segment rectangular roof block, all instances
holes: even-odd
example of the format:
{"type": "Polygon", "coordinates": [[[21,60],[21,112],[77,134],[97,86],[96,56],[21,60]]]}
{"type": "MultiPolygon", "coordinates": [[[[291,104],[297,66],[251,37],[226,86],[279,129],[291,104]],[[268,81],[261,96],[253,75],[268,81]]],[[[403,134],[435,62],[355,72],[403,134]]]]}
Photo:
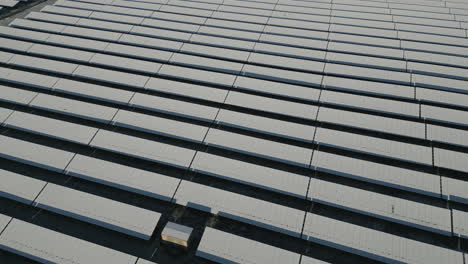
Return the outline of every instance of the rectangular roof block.
{"type": "Polygon", "coordinates": [[[113,230],[143,239],[149,240],[162,214],[133,206],[72,189],[65,187],[49,183],[35,201],[35,206],[74,218],[113,230]]]}

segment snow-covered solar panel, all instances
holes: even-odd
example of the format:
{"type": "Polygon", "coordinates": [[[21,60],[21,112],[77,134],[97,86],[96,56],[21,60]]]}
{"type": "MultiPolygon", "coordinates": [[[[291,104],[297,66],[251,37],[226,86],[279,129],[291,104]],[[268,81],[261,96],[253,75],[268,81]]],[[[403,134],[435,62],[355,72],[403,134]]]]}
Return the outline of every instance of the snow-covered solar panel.
{"type": "Polygon", "coordinates": [[[109,123],[117,111],[117,109],[115,108],[79,101],[61,97],[44,94],[38,94],[30,104],[32,107],[46,110],[59,113],[66,114],[104,123],[109,123]]]}
{"type": "Polygon", "coordinates": [[[468,238],[468,212],[461,211],[457,210],[453,209],[455,210],[452,210],[453,216],[453,223],[454,233],[464,238],[468,238]]]}
{"type": "Polygon", "coordinates": [[[48,210],[87,222],[143,239],[149,240],[159,220],[161,214],[98,196],[75,190],[55,184],[49,183],[35,200],[34,205],[43,209],[48,210]]]}
{"type": "Polygon", "coordinates": [[[311,181],[308,194],[308,198],[315,201],[359,212],[365,214],[419,228],[428,230],[450,236],[451,234],[451,227],[450,210],[433,206],[427,205],[373,192],[321,180],[315,179],[311,181]],[[368,201],[364,203],[361,201],[368,201]]]}
{"type": "MultiPolygon", "coordinates": [[[[46,182],[39,180],[13,172],[0,169],[0,176],[2,184],[0,186],[0,196],[10,199],[29,204],[33,202],[34,200],[44,187],[46,184],[46,182]]],[[[0,231],[2,228],[0,225],[0,231]]]]}
{"type": "MultiPolygon", "coordinates": [[[[125,85],[139,88],[143,88],[149,77],[141,75],[133,74],[117,71],[81,65],[73,72],[73,76],[76,76],[93,80],[105,81],[110,83],[117,84],[125,85]]],[[[106,64],[114,64],[114,61],[108,60],[106,64]]]]}
{"type": "Polygon", "coordinates": [[[178,100],[163,97],[155,96],[151,96],[146,94],[140,93],[135,93],[130,102],[130,105],[139,108],[147,109],[158,112],[166,113],[197,119],[208,121],[212,121],[216,116],[218,109],[214,107],[178,100]]]}
{"type": "Polygon", "coordinates": [[[134,93],[126,90],[116,89],[111,87],[89,83],[71,80],[69,79],[59,79],[52,88],[55,91],[79,96],[83,97],[87,97],[99,100],[116,103],[123,104],[127,104],[130,100],[134,93]]]}
{"type": "Polygon", "coordinates": [[[34,133],[67,140],[84,144],[88,144],[96,133],[98,129],[96,128],[85,126],[50,118],[42,117],[37,115],[15,111],[4,123],[5,126],[34,133]]]}
{"type": "Polygon", "coordinates": [[[427,138],[436,141],[453,144],[457,145],[468,146],[468,131],[466,130],[452,128],[434,125],[428,124],[427,127],[427,138]]]}
{"type": "Polygon", "coordinates": [[[296,139],[304,141],[312,142],[315,132],[315,127],[270,118],[261,117],[253,115],[221,109],[216,118],[216,123],[241,128],[258,132],[261,132],[274,135],[278,135],[284,137],[296,139]]]}
{"type": "Polygon", "coordinates": [[[342,177],[347,177],[380,184],[396,188],[420,193],[424,193],[433,196],[440,196],[441,185],[439,176],[437,175],[391,166],[384,164],[364,160],[360,160],[352,157],[343,156],[320,151],[315,151],[313,156],[312,165],[318,170],[335,174],[342,177]]]}
{"type": "Polygon", "coordinates": [[[6,215],[0,214],[0,235],[2,231],[3,232],[4,229],[12,219],[13,218],[6,215]]]}
{"type": "MultiPolygon", "coordinates": [[[[239,74],[244,64],[233,62],[229,62],[218,59],[207,58],[199,56],[176,53],[171,58],[170,62],[177,64],[199,68],[209,70],[219,71],[228,73],[233,74],[239,74]]],[[[230,84],[225,84],[228,85],[230,84]]]]}
{"type": "Polygon", "coordinates": [[[357,95],[346,93],[337,92],[325,90],[321,93],[320,101],[332,104],[347,106],[352,108],[363,109],[373,111],[389,113],[399,115],[414,116],[419,117],[419,105],[415,103],[410,103],[385,99],[378,98],[367,96],[357,95]]]}
{"type": "Polygon", "coordinates": [[[192,124],[154,116],[136,113],[131,111],[119,110],[112,122],[113,125],[131,128],[133,129],[161,135],[195,141],[202,142],[208,130],[207,127],[192,124]]]}
{"type": "Polygon", "coordinates": [[[23,41],[19,40],[10,39],[6,38],[0,38],[0,46],[5,47],[7,47],[16,51],[26,51],[31,48],[32,45],[33,47],[33,43],[23,41]]]}
{"type": "Polygon", "coordinates": [[[63,48],[59,47],[40,44],[34,44],[29,50],[28,48],[28,53],[40,55],[44,55],[50,57],[61,58],[78,61],[79,62],[88,62],[95,53],[85,51],[67,48],[63,48]]]}
{"type": "Polygon", "coordinates": [[[57,82],[58,78],[51,76],[40,74],[30,72],[26,71],[6,68],[2,68],[2,70],[0,73],[0,80],[7,81],[12,83],[25,85],[43,89],[50,89],[57,82]]]}
{"type": "Polygon", "coordinates": [[[13,113],[13,110],[8,109],[4,108],[0,108],[0,125],[2,125],[5,120],[13,113]]]}
{"type": "Polygon", "coordinates": [[[236,263],[276,264],[284,263],[299,264],[300,255],[292,252],[238,236],[218,230],[213,228],[207,227],[204,231],[202,239],[196,253],[197,256],[223,264],[236,263]]]}
{"type": "Polygon", "coordinates": [[[182,82],[164,79],[158,78],[150,78],[146,84],[145,89],[179,95],[191,97],[201,99],[222,103],[225,99],[228,92],[223,89],[212,88],[212,87],[182,82]]]}
{"type": "Polygon", "coordinates": [[[0,149],[2,149],[0,156],[7,159],[17,161],[56,171],[62,171],[73,157],[74,153],[25,141],[1,135],[0,138],[0,149]]]}
{"type": "Polygon", "coordinates": [[[250,91],[254,91],[264,93],[297,98],[313,101],[317,101],[321,90],[306,87],[288,84],[280,83],[272,81],[250,78],[242,76],[239,76],[234,84],[235,87],[239,89],[244,89],[250,91]]]}
{"type": "Polygon", "coordinates": [[[206,137],[205,142],[207,144],[240,152],[265,158],[288,163],[304,167],[308,167],[309,165],[312,153],[312,149],[300,147],[263,139],[253,137],[215,129],[210,129],[206,137]]]}
{"type": "Polygon", "coordinates": [[[434,150],[434,160],[435,166],[452,169],[455,170],[464,171],[464,172],[468,171],[468,164],[467,162],[468,158],[468,154],[460,152],[443,149],[435,147],[434,150]]]}
{"type": "Polygon", "coordinates": [[[65,173],[74,177],[81,178],[128,191],[163,200],[170,201],[175,192],[180,180],[175,178],[152,172],[134,168],[111,162],[94,158],[81,155],[78,154],[70,163],[65,173]]]}
{"type": "Polygon", "coordinates": [[[302,237],[307,240],[330,246],[356,254],[387,263],[441,263],[445,262],[459,264],[463,263],[463,256],[461,252],[432,245],[390,234],[333,219],[315,214],[307,213],[304,229],[302,237]]]}
{"type": "Polygon", "coordinates": [[[314,120],[316,116],[318,107],[314,105],[300,103],[277,99],[254,95],[231,91],[228,95],[226,99],[226,103],[238,106],[250,108],[256,110],[277,113],[302,118],[314,120]]]}
{"type": "Polygon", "coordinates": [[[336,109],[328,107],[321,107],[316,120],[360,128],[373,130],[418,138],[425,138],[425,125],[422,123],[413,122],[394,118],[389,118],[381,116],[377,114],[367,114],[336,109]]]}
{"type": "Polygon", "coordinates": [[[188,167],[195,154],[195,151],[190,149],[180,147],[145,139],[135,137],[105,130],[100,130],[93,139],[90,144],[91,146],[132,156],[158,162],[181,167],[188,167]]]}
{"type": "Polygon", "coordinates": [[[0,97],[0,101],[12,102],[12,103],[24,105],[28,104],[34,99],[37,94],[37,92],[27,91],[29,90],[24,90],[2,85],[1,87],[0,85],[0,91],[2,96],[0,97]]]}
{"type": "Polygon", "coordinates": [[[320,144],[327,145],[331,145],[340,148],[367,153],[378,156],[389,157],[396,159],[405,160],[423,164],[432,165],[432,152],[430,147],[423,146],[401,142],[393,141],[381,138],[377,138],[341,131],[322,128],[318,128],[315,137],[315,141],[320,144]]]}
{"type": "Polygon", "coordinates": [[[446,108],[436,106],[428,105],[421,105],[421,116],[429,120],[434,120],[439,121],[445,123],[457,124],[459,125],[468,126],[468,111],[446,108]]]}
{"type": "Polygon", "coordinates": [[[199,81],[207,83],[225,86],[232,86],[235,80],[236,76],[234,75],[223,73],[213,72],[205,70],[191,68],[172,65],[163,65],[158,73],[163,76],[167,76],[184,79],[186,80],[199,81]]]}
{"type": "Polygon", "coordinates": [[[281,193],[302,198],[305,198],[309,181],[309,177],[275,169],[240,161],[206,153],[198,152],[191,167],[194,171],[206,173],[212,176],[226,179],[281,193]]]}
{"type": "MultiPolygon", "coordinates": [[[[242,70],[242,74],[248,77],[252,77],[259,78],[272,81],[277,81],[290,83],[294,84],[316,86],[320,86],[323,76],[318,74],[309,73],[273,68],[269,68],[269,67],[246,64],[242,70]]],[[[319,67],[313,70],[320,72],[324,69],[319,67]]]]}
{"type": "Polygon", "coordinates": [[[137,258],[133,256],[105,247],[42,227],[26,222],[14,218],[7,227],[0,237],[0,248],[7,251],[18,254],[27,258],[43,263],[75,263],[80,264],[100,262],[102,261],[110,263],[121,264],[132,264],[136,262],[137,258]]]}
{"type": "Polygon", "coordinates": [[[468,204],[468,195],[466,191],[468,187],[468,181],[455,179],[453,178],[446,177],[442,177],[442,194],[447,197],[448,197],[449,200],[452,200],[463,203],[468,204]]]}
{"type": "Polygon", "coordinates": [[[236,220],[296,237],[300,237],[304,216],[303,211],[287,207],[242,195],[211,187],[186,181],[182,181],[174,197],[175,203],[236,220]]]}

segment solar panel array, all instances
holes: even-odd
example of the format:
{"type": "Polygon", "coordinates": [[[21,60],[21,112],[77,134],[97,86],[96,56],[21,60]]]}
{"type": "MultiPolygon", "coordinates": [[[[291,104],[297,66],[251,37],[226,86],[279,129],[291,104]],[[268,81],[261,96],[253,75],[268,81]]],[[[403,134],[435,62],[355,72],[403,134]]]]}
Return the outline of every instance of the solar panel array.
{"type": "Polygon", "coordinates": [[[468,263],[468,0],[125,0],[59,0],[0,29],[0,259],[16,263],[172,263],[285,263],[296,264],[343,263],[468,263]],[[190,250],[175,255],[159,244],[162,227],[169,221],[195,228],[190,250]]]}

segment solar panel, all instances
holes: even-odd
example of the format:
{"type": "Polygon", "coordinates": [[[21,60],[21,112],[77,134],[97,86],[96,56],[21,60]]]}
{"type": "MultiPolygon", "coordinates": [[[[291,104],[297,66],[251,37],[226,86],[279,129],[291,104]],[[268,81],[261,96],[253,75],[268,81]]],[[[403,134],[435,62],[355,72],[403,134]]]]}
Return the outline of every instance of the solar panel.
{"type": "Polygon", "coordinates": [[[450,210],[433,206],[423,204],[376,193],[316,179],[311,181],[308,198],[320,203],[331,204],[332,206],[343,207],[347,209],[360,212],[365,214],[416,227],[451,236],[451,227],[450,210]],[[361,201],[367,201],[365,204],[361,201]]]}
{"type": "Polygon", "coordinates": [[[135,263],[137,258],[133,256],[76,238],[32,224],[14,218],[0,237],[0,247],[4,250],[12,252],[42,263],[53,262],[90,263],[97,261],[102,261],[119,264],[126,264],[135,263]]]}
{"type": "Polygon", "coordinates": [[[304,229],[302,237],[308,240],[327,245],[373,259],[387,263],[407,262],[414,263],[437,263],[440,261],[448,261],[451,263],[463,263],[462,253],[457,251],[435,246],[428,244],[393,235],[347,223],[335,220],[330,218],[308,213],[306,217],[304,229]],[[402,249],[411,249],[409,250],[399,250],[402,249]],[[422,255],[420,252],[426,252],[422,255]]]}
{"type": "Polygon", "coordinates": [[[0,78],[5,81],[18,84],[22,84],[39,88],[45,89],[49,89],[57,82],[58,78],[50,76],[43,75],[20,70],[2,68],[4,69],[0,74],[0,78]]]}
{"type": "Polygon", "coordinates": [[[202,239],[196,253],[199,256],[216,262],[225,264],[230,263],[256,263],[260,264],[275,263],[295,263],[299,264],[300,254],[295,253],[247,239],[208,227],[204,231],[202,239]]]}
{"type": "Polygon", "coordinates": [[[453,214],[454,233],[459,235],[460,236],[465,238],[468,237],[468,213],[463,211],[456,210],[452,210],[453,214]]]}
{"type": "Polygon", "coordinates": [[[467,189],[468,185],[465,181],[447,177],[441,177],[442,181],[442,194],[447,197],[451,200],[457,201],[463,203],[468,204],[468,196],[466,192],[466,187],[467,189]]]}
{"type": "Polygon", "coordinates": [[[315,151],[311,166],[315,166],[317,170],[329,172],[342,177],[347,177],[381,184],[401,189],[408,190],[419,193],[424,193],[433,196],[439,196],[441,188],[440,177],[437,175],[391,166],[375,162],[368,161],[350,157],[333,154],[321,151],[315,151]]]}
{"type": "Polygon", "coordinates": [[[134,93],[129,91],[119,89],[115,89],[107,86],[99,85],[66,79],[60,79],[53,85],[53,90],[63,93],[81,96],[114,103],[123,104],[127,104],[130,100],[134,93]]]}
{"type": "Polygon", "coordinates": [[[4,230],[4,229],[12,219],[11,217],[1,214],[0,215],[0,231],[1,229],[0,235],[4,230]]]}
{"type": "Polygon", "coordinates": [[[216,115],[217,109],[213,107],[177,100],[167,98],[163,97],[154,96],[150,96],[140,93],[135,93],[134,97],[131,99],[130,104],[135,107],[139,108],[148,109],[154,111],[189,117],[191,118],[205,120],[210,121],[214,119],[216,115]]]}
{"type": "Polygon", "coordinates": [[[260,200],[207,186],[186,181],[182,181],[174,198],[175,203],[236,220],[296,237],[300,237],[304,216],[304,212],[299,210],[260,200]]]}
{"type": "MultiPolygon", "coordinates": [[[[23,175],[8,171],[0,169],[0,176],[2,183],[0,186],[0,196],[20,202],[28,204],[31,204],[42,190],[46,184],[46,182],[32,178],[23,175]]],[[[2,226],[4,223],[0,216],[0,230],[3,230],[4,226],[2,226]]]]}
{"type": "Polygon", "coordinates": [[[226,179],[281,193],[301,198],[305,198],[309,181],[309,177],[275,169],[270,168],[249,163],[232,159],[222,157],[206,153],[197,153],[192,165],[191,168],[196,171],[206,173],[212,176],[226,179]]]}
{"type": "Polygon", "coordinates": [[[182,82],[164,79],[158,78],[150,78],[146,84],[145,89],[167,93],[180,95],[222,103],[226,97],[228,92],[223,89],[212,88],[212,87],[182,82]]]}
{"type": "Polygon", "coordinates": [[[88,103],[70,99],[44,94],[39,94],[29,105],[33,107],[59,113],[66,114],[104,123],[109,123],[117,111],[117,109],[100,105],[88,103]]]}
{"type": "Polygon", "coordinates": [[[172,137],[199,142],[202,142],[208,130],[207,127],[186,123],[164,118],[131,112],[132,111],[119,110],[112,122],[113,125],[126,127],[151,133],[172,137]]]}
{"type": "Polygon", "coordinates": [[[253,115],[236,112],[222,109],[219,112],[215,120],[220,124],[228,126],[236,127],[248,130],[270,134],[304,141],[312,142],[315,132],[315,127],[270,118],[266,118],[253,115]]]}
{"type": "Polygon", "coordinates": [[[339,148],[344,148],[350,150],[367,153],[371,153],[378,156],[395,158],[396,159],[406,160],[417,163],[432,165],[432,153],[431,148],[424,146],[417,145],[401,142],[391,141],[386,139],[369,137],[357,134],[323,128],[318,128],[316,134],[315,139],[318,143],[326,145],[332,145],[339,148]]]}
{"type": "Polygon", "coordinates": [[[132,156],[149,160],[182,167],[188,167],[196,151],[193,150],[166,144],[126,135],[114,132],[104,130],[100,130],[93,139],[90,144],[91,146],[132,156]]]}
{"type": "Polygon", "coordinates": [[[128,191],[163,200],[170,201],[175,192],[180,180],[175,178],[152,172],[138,169],[107,161],[81,155],[77,154],[67,168],[66,173],[71,176],[81,178],[128,191]]]}
{"type": "Polygon", "coordinates": [[[308,167],[311,159],[312,151],[311,149],[295,146],[285,144],[269,140],[261,139],[216,129],[210,129],[206,137],[205,142],[206,144],[228,149],[268,159],[284,162],[303,167],[308,167]]]}
{"type": "Polygon", "coordinates": [[[143,239],[149,240],[159,220],[161,214],[104,198],[50,183],[49,183],[40,194],[34,202],[35,206],[87,222],[143,239]]]}
{"type": "Polygon", "coordinates": [[[94,54],[94,53],[78,50],[67,48],[63,48],[59,47],[40,44],[31,44],[32,46],[28,51],[28,53],[48,56],[49,57],[54,57],[67,59],[76,61],[81,62],[88,62],[94,54]]]}
{"type": "Polygon", "coordinates": [[[65,74],[70,75],[77,69],[78,65],[70,63],[57,61],[48,59],[37,58],[28,56],[19,55],[15,55],[8,63],[12,65],[25,67],[33,69],[37,69],[45,71],[48,71],[56,73],[61,73],[65,74]]]}
{"type": "Polygon", "coordinates": [[[4,101],[11,102],[19,104],[28,104],[34,99],[37,94],[37,92],[27,91],[29,90],[23,90],[11,87],[5,86],[1,85],[3,86],[0,86],[0,90],[2,95],[2,97],[0,97],[0,101],[4,101]]]}
{"type": "Polygon", "coordinates": [[[55,119],[43,117],[37,115],[15,111],[4,123],[5,126],[48,136],[67,140],[84,144],[88,144],[99,129],[91,127],[67,122],[55,119]]]}
{"type": "Polygon", "coordinates": [[[18,161],[55,171],[62,171],[73,157],[73,153],[25,141],[1,135],[0,138],[0,146],[2,150],[0,157],[2,157],[11,160],[18,161]]]}

